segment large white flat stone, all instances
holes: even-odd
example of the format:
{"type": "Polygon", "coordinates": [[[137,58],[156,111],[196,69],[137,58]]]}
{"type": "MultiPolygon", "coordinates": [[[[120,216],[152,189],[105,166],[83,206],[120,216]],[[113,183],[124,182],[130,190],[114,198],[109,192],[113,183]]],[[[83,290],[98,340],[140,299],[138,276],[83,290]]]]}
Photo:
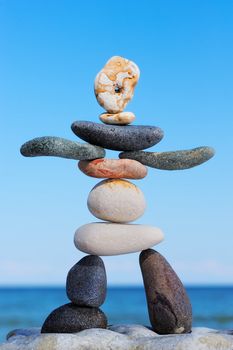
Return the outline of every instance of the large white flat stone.
{"type": "Polygon", "coordinates": [[[178,350],[233,350],[233,335],[229,333],[206,328],[193,328],[192,333],[179,335],[166,335],[160,336],[143,326],[139,325],[116,325],[105,329],[88,329],[75,334],[40,334],[40,329],[16,330],[11,333],[7,342],[0,345],[0,350],[90,350],[178,350]]]}
{"type": "Polygon", "coordinates": [[[159,243],[163,240],[164,236],[160,229],[152,226],[131,224],[121,224],[102,222],[97,223],[90,223],[82,226],[76,231],[74,239],[75,246],[80,250],[88,254],[103,256],[119,255],[141,251],[149,248],[159,243]]]}

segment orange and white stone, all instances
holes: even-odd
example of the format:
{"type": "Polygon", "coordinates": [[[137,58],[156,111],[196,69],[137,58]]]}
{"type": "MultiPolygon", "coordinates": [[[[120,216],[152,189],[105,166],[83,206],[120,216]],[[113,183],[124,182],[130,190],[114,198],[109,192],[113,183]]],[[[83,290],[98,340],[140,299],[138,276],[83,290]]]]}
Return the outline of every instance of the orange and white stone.
{"type": "Polygon", "coordinates": [[[147,169],[144,165],[137,161],[128,159],[112,159],[103,158],[99,159],[96,159],[92,161],[85,160],[79,161],[78,166],[81,171],[86,175],[91,177],[100,178],[106,178],[119,179],[123,178],[132,179],[140,179],[144,178],[147,174],[147,169]]]}
{"type": "Polygon", "coordinates": [[[134,90],[137,83],[139,79],[140,73],[138,66],[133,62],[125,58],[118,56],[114,56],[109,60],[101,71],[97,75],[95,79],[94,88],[96,97],[99,104],[109,113],[118,113],[123,111],[127,104],[132,98],[134,94],[134,90]]]}
{"type": "Polygon", "coordinates": [[[159,228],[147,225],[125,224],[101,222],[96,223],[90,223],[82,226],[75,232],[74,243],[77,249],[88,254],[100,256],[108,256],[132,253],[144,250],[152,247],[161,242],[164,238],[163,232],[159,228]]]}
{"type": "Polygon", "coordinates": [[[99,117],[99,118],[102,122],[106,124],[117,125],[127,125],[133,122],[135,118],[135,117],[134,113],[130,112],[121,112],[114,114],[106,113],[102,113],[99,117]]]}
{"type": "Polygon", "coordinates": [[[143,215],[146,207],[146,203],[143,192],[135,185],[128,181],[121,179],[107,179],[109,180],[104,180],[99,183],[93,188],[89,194],[87,202],[88,207],[91,213],[96,217],[103,220],[120,223],[124,223],[133,221],[137,219],[143,215]]]}

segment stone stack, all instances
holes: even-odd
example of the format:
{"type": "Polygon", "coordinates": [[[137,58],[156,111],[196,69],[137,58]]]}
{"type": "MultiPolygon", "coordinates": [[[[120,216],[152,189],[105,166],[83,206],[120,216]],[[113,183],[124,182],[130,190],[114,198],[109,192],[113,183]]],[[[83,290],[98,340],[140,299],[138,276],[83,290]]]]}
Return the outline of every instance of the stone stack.
{"type": "Polygon", "coordinates": [[[97,256],[89,255],[82,259],[72,267],[67,276],[66,289],[67,295],[71,302],[56,309],[48,316],[43,325],[41,332],[44,333],[74,333],[85,329],[94,328],[107,328],[107,319],[103,311],[99,308],[104,302],[106,295],[106,274],[104,264],[101,258],[97,256]]]}
{"type": "Polygon", "coordinates": [[[88,254],[70,269],[67,277],[66,290],[71,303],[62,306],[52,312],[45,321],[41,333],[71,333],[90,328],[107,328],[107,318],[99,308],[103,303],[106,296],[107,282],[104,264],[100,256],[106,256],[141,252],[140,261],[147,299],[150,319],[153,330],[160,334],[187,333],[191,331],[192,319],[192,312],[190,302],[183,286],[175,272],[165,259],[157,252],[149,248],[163,241],[163,232],[158,228],[147,225],[131,224],[145,213],[146,203],[143,192],[128,179],[137,180],[145,178],[148,170],[145,165],[154,168],[172,170],[187,169],[205,162],[213,156],[214,152],[211,147],[200,147],[192,150],[171,152],[148,152],[142,151],[155,145],[163,138],[163,131],[157,126],[130,125],[135,119],[134,113],[123,111],[127,104],[132,98],[140,73],[136,64],[124,58],[116,56],[111,58],[97,76],[95,80],[95,94],[98,102],[107,111],[98,117],[104,124],[87,121],[77,121],[72,124],[71,129],[78,137],[87,142],[86,144],[71,141],[56,137],[43,137],[34,139],[24,144],[21,148],[21,153],[25,156],[55,156],[79,160],[78,166],[81,171],[88,176],[104,179],[90,191],[87,201],[88,208],[93,215],[103,221],[86,224],[77,229],[74,239],[75,246],[81,251],[88,254]],[[120,151],[119,159],[105,159],[105,149],[120,151]]]}

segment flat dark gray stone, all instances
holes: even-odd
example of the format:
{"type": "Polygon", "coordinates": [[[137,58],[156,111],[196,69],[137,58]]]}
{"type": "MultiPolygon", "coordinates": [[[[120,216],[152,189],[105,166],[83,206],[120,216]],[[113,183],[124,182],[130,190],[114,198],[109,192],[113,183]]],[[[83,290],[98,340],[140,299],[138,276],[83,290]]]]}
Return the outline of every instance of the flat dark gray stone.
{"type": "Polygon", "coordinates": [[[207,161],[214,156],[215,150],[210,147],[204,146],[188,150],[184,150],[167,152],[146,152],[142,151],[132,152],[124,152],[120,153],[119,158],[123,159],[124,158],[136,160],[147,166],[163,170],[182,170],[191,168],[199,165],[207,161]]]}
{"type": "Polygon", "coordinates": [[[107,319],[104,313],[98,308],[80,307],[71,303],[70,304],[66,304],[54,310],[47,318],[42,326],[41,333],[73,333],[92,328],[107,328],[107,319]]]}
{"type": "Polygon", "coordinates": [[[76,264],[72,267],[68,274],[66,284],[66,289],[67,295],[71,302],[77,305],[81,306],[98,307],[103,304],[106,297],[107,281],[105,268],[103,260],[99,256],[90,255],[83,258],[76,264]]]}
{"type": "Polygon", "coordinates": [[[71,159],[80,160],[90,160],[99,158],[103,158],[105,155],[105,150],[100,147],[88,144],[79,143],[62,138],[58,137],[47,136],[35,138],[23,144],[20,149],[21,154],[26,157],[51,156],[71,159]]]}
{"type": "Polygon", "coordinates": [[[87,142],[107,149],[125,151],[125,150],[132,151],[140,150],[145,149],[151,147],[159,142],[163,137],[163,132],[160,128],[153,126],[131,125],[124,126],[114,125],[109,125],[97,123],[86,121],[78,121],[73,123],[71,127],[73,132],[79,137],[87,142]]]}
{"type": "Polygon", "coordinates": [[[178,334],[191,332],[192,322],[192,308],[188,296],[182,283],[172,268],[163,256],[157,252],[149,248],[148,250],[142,251],[140,255],[140,265],[142,273],[147,300],[150,321],[152,326],[153,330],[159,334],[178,334]]]}

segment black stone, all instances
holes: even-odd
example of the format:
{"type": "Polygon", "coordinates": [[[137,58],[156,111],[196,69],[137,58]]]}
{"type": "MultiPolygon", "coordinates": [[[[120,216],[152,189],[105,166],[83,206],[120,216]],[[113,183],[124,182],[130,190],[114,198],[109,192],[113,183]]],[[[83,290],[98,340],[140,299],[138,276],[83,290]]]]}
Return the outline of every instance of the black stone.
{"type": "Polygon", "coordinates": [[[80,307],[71,303],[70,304],[66,304],[54,310],[47,318],[42,326],[41,333],[75,333],[86,329],[95,328],[107,328],[107,319],[104,313],[98,308],[80,307]]]}
{"type": "Polygon", "coordinates": [[[108,125],[86,121],[78,121],[73,123],[71,127],[73,132],[79,137],[87,142],[107,149],[125,151],[133,151],[145,149],[151,147],[159,142],[163,137],[163,132],[160,128],[153,126],[131,125],[124,126],[114,125],[108,125]]]}
{"type": "Polygon", "coordinates": [[[182,170],[191,168],[199,165],[207,161],[214,156],[215,152],[213,148],[205,146],[189,150],[185,150],[166,152],[146,152],[142,151],[134,152],[123,152],[119,154],[119,158],[124,159],[124,158],[136,160],[147,166],[163,170],[182,170]]]}
{"type": "Polygon", "coordinates": [[[100,147],[88,144],[79,143],[62,138],[58,137],[47,136],[43,137],[39,137],[31,140],[23,144],[20,149],[21,154],[26,157],[51,156],[71,159],[80,160],[90,160],[99,158],[103,158],[105,155],[105,150],[100,147]]]}
{"type": "Polygon", "coordinates": [[[159,334],[174,334],[187,333],[191,332],[192,322],[192,308],[188,296],[182,283],[172,268],[163,256],[157,252],[151,249],[146,250],[141,252],[140,257],[140,265],[142,273],[147,300],[149,315],[151,324],[154,331],[159,334]]]}
{"type": "Polygon", "coordinates": [[[76,264],[72,267],[68,274],[66,284],[66,290],[68,298],[75,304],[82,306],[98,307],[103,304],[106,297],[107,281],[106,277],[106,273],[103,260],[99,256],[90,255],[83,258],[76,264]]]}

